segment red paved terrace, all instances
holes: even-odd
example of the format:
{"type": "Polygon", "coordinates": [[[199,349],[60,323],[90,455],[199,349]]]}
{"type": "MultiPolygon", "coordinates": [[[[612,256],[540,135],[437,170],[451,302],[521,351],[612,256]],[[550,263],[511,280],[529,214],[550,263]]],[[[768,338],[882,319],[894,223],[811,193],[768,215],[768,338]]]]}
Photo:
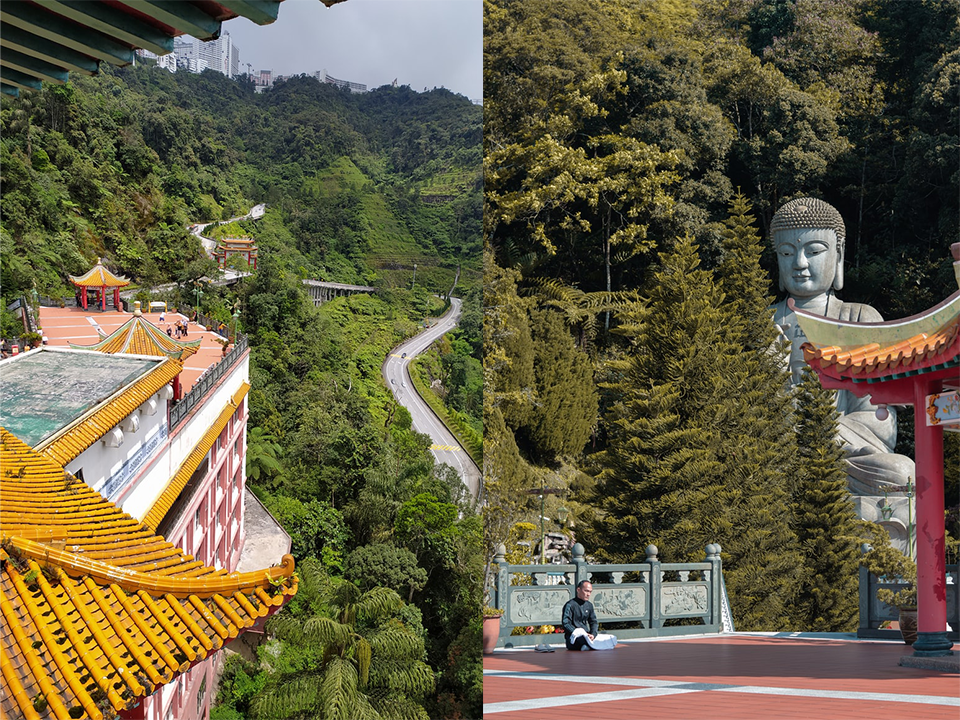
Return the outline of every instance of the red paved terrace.
{"type": "Polygon", "coordinates": [[[484,657],[484,718],[491,720],[635,720],[639,718],[768,720],[772,719],[833,720],[908,720],[958,720],[960,716],[960,678],[955,674],[897,666],[900,658],[911,653],[902,642],[813,638],[790,633],[766,634],[735,634],[627,641],[611,651],[569,652],[554,641],[555,653],[539,653],[530,648],[497,651],[484,657]]]}
{"type": "MultiPolygon", "coordinates": [[[[62,308],[40,307],[40,325],[49,345],[66,346],[70,343],[81,345],[92,345],[100,341],[95,325],[100,326],[106,335],[111,334],[131,318],[133,314],[114,310],[102,312],[94,309],[85,311],[81,308],[62,308]]],[[[184,392],[188,392],[203,373],[222,359],[222,346],[213,339],[220,337],[215,333],[204,330],[195,323],[190,322],[187,340],[195,340],[202,336],[200,350],[185,361],[181,379],[184,392]]],[[[187,319],[185,315],[168,311],[160,324],[160,312],[143,312],[144,318],[164,330],[168,324],[187,319]]]]}

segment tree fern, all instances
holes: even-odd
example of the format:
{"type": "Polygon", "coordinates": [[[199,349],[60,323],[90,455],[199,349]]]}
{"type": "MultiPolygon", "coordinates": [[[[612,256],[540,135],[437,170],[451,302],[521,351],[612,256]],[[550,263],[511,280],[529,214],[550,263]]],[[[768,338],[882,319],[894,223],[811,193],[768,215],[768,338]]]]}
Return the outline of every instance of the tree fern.
{"type": "MultiPolygon", "coordinates": [[[[364,593],[349,581],[341,581],[332,587],[329,578],[325,587],[317,584],[311,563],[305,563],[307,580],[301,590],[325,595],[325,613],[301,618],[289,613],[278,614],[268,622],[267,629],[291,647],[322,647],[317,663],[307,662],[307,669],[291,673],[279,671],[252,706],[258,718],[329,718],[339,720],[377,720],[390,717],[423,719],[427,716],[419,702],[434,688],[434,673],[426,663],[423,640],[395,616],[405,606],[397,593],[390,588],[376,587],[364,593]]],[[[318,607],[317,603],[307,603],[307,607],[318,607]]]]}

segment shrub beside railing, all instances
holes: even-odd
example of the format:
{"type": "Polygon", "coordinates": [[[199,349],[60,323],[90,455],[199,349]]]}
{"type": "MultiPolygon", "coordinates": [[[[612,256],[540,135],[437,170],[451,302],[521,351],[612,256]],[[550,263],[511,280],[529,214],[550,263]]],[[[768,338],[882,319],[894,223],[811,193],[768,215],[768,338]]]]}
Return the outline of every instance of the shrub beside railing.
{"type": "MultiPolygon", "coordinates": [[[[888,639],[901,639],[899,630],[881,628],[884,623],[898,620],[899,609],[882,602],[877,597],[877,589],[884,588],[895,591],[906,588],[908,583],[879,579],[862,566],[859,569],[859,626],[856,635],[861,638],[888,639]]],[[[954,640],[960,639],[960,569],[960,564],[946,565],[946,580],[947,622],[953,630],[947,636],[954,640]]]]}

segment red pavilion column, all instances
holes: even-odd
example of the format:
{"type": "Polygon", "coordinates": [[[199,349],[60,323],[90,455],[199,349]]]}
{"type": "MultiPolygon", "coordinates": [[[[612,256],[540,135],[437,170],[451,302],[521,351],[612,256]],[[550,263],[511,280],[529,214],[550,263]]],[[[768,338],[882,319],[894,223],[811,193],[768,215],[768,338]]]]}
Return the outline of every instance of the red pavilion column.
{"type": "Polygon", "coordinates": [[[946,635],[946,596],[944,498],[943,427],[927,425],[925,410],[927,395],[938,392],[942,389],[942,380],[924,380],[922,376],[914,379],[916,483],[916,500],[918,637],[913,646],[915,656],[931,656],[948,655],[952,646],[946,635]]]}

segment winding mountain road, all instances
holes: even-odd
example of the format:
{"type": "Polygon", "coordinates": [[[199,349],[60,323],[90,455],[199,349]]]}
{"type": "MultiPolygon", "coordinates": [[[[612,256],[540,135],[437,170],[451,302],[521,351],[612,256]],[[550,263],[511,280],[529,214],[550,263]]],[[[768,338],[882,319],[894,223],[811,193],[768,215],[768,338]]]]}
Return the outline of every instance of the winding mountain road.
{"type": "Polygon", "coordinates": [[[480,496],[481,475],[480,470],[468,454],[414,388],[410,378],[408,366],[410,361],[425,350],[436,340],[456,326],[462,311],[461,299],[450,297],[451,309],[434,325],[396,347],[388,356],[382,367],[383,377],[397,401],[411,412],[413,428],[418,432],[428,434],[432,439],[431,451],[438,463],[446,463],[456,470],[474,499],[480,496]]]}

